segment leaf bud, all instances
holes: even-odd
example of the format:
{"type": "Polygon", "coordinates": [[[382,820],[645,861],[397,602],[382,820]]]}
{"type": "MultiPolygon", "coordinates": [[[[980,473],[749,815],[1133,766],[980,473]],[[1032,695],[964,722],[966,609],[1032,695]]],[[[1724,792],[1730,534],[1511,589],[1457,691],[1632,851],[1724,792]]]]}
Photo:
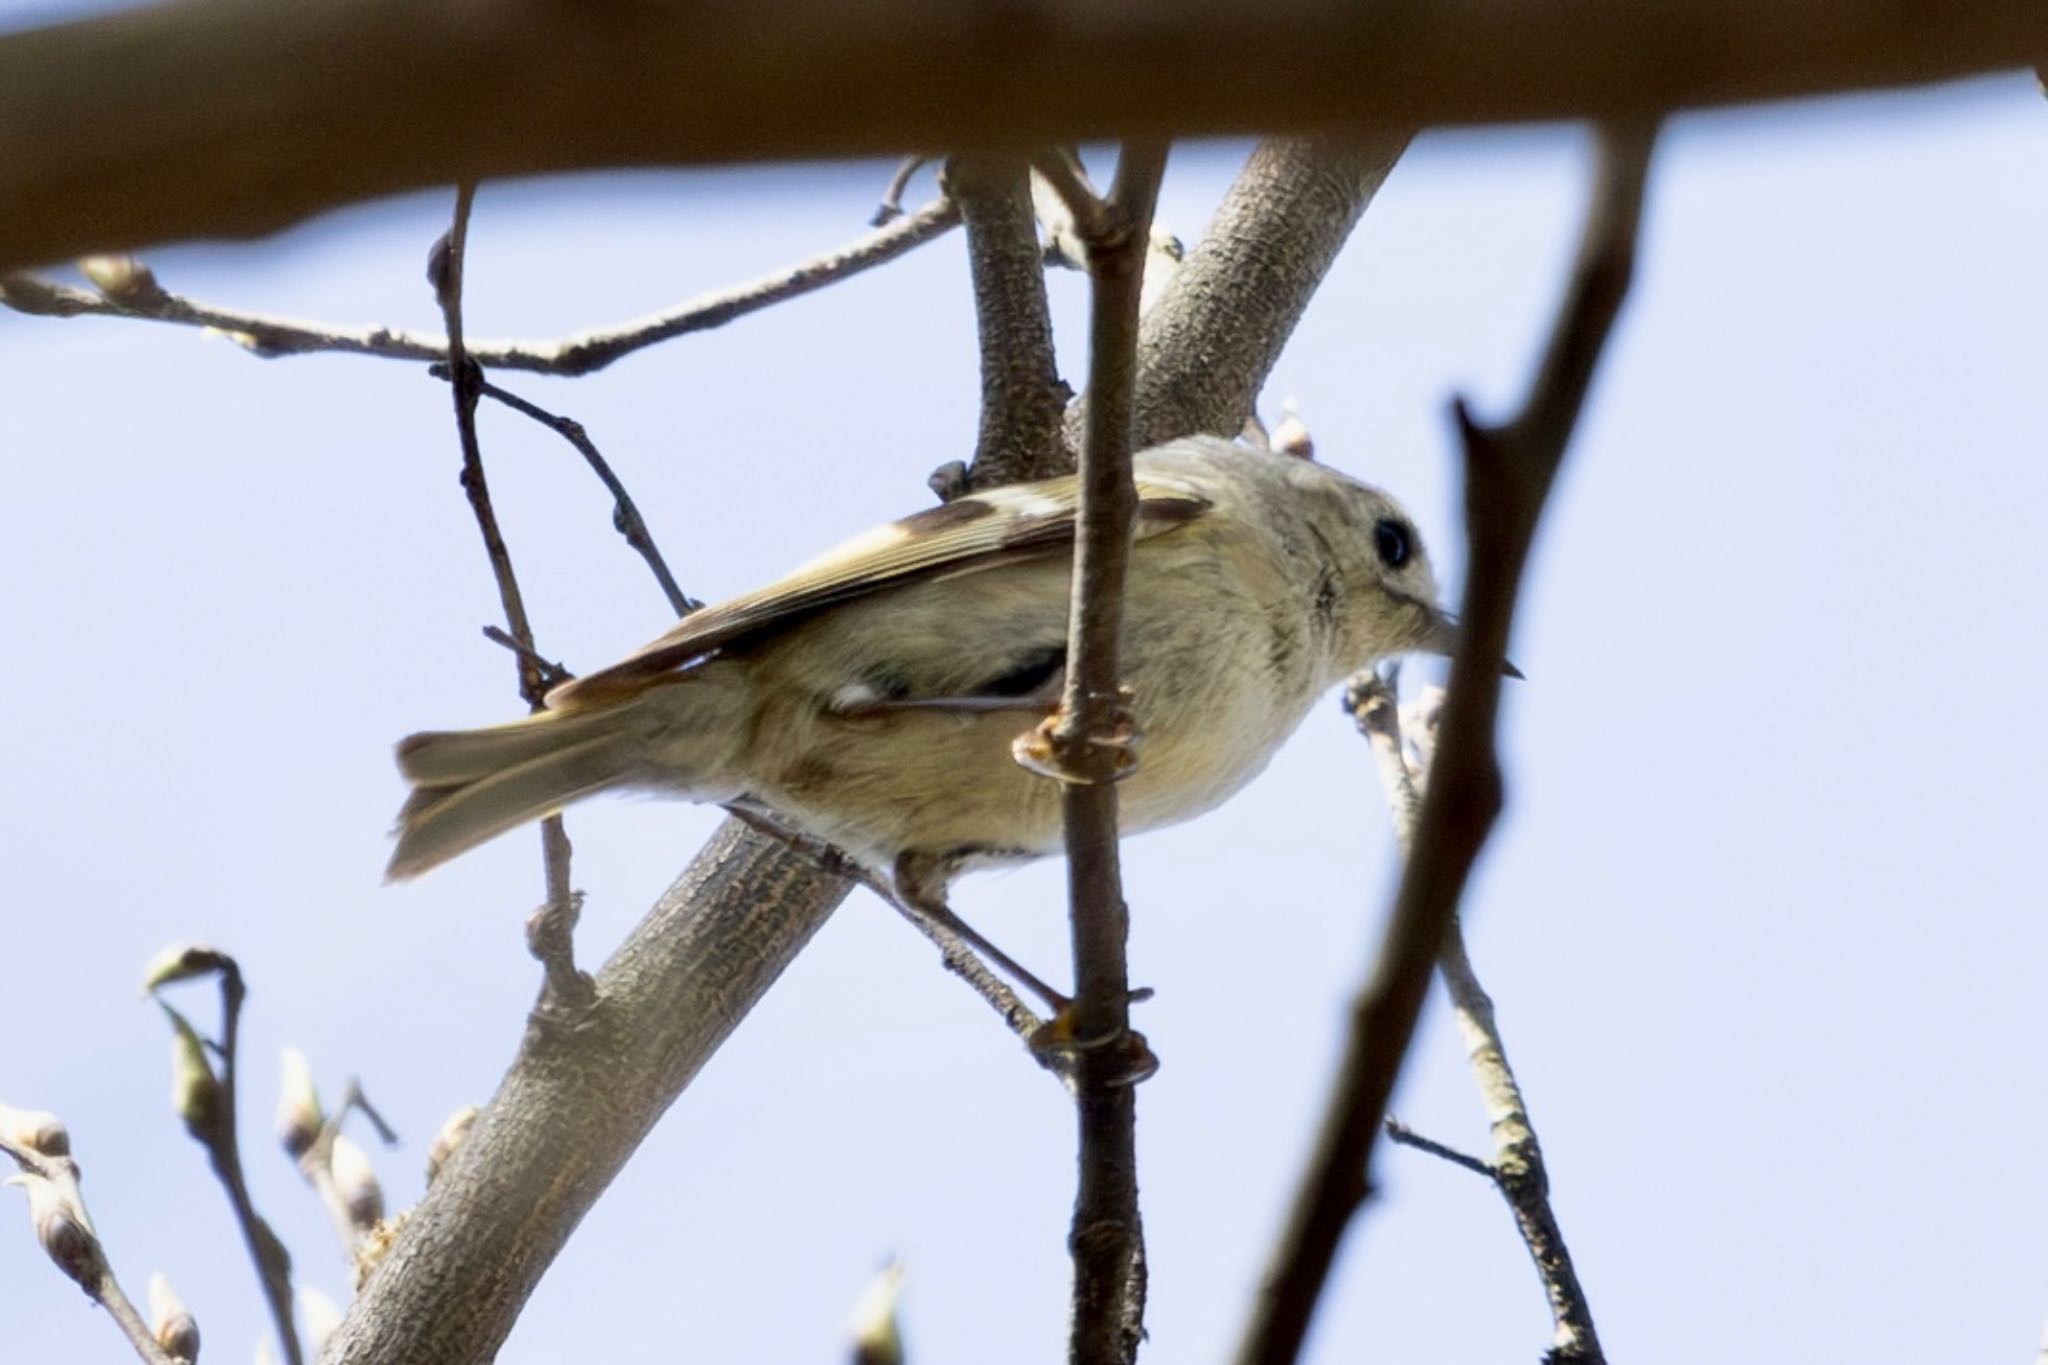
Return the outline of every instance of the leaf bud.
{"type": "Polygon", "coordinates": [[[282,1079],[276,1118],[276,1129],[280,1143],[289,1156],[296,1161],[314,1144],[324,1123],[324,1118],[308,1061],[303,1053],[295,1047],[285,1047],[282,1052],[282,1079]]]}
{"type": "Polygon", "coordinates": [[[152,1336],[167,1354],[190,1362],[198,1360],[200,1336],[196,1319],[178,1296],[165,1275],[159,1272],[152,1275],[148,1287],[148,1298],[152,1336]]]}
{"type": "Polygon", "coordinates": [[[353,1226],[366,1230],[374,1227],[384,1216],[384,1200],[381,1188],[367,1155],[358,1145],[344,1135],[336,1134],[330,1147],[330,1171],[338,1194],[353,1226]]]}

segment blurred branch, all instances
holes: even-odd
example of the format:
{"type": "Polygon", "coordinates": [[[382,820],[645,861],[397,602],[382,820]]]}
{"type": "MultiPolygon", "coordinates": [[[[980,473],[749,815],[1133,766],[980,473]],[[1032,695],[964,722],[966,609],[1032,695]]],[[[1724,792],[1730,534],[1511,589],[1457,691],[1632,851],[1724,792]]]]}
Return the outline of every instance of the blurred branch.
{"type": "MultiPolygon", "coordinates": [[[[1384,1124],[1390,1140],[1412,1146],[1481,1174],[1502,1193],[1535,1264],[1553,1315],[1554,1335],[1546,1360],[1553,1365],[1603,1365],[1604,1358],[1585,1293],[1550,1201],[1547,1168],[1517,1080],[1507,1058],[1491,1000],[1470,963],[1459,916],[1451,916],[1438,962],[1495,1140],[1492,1160],[1481,1160],[1421,1137],[1389,1117],[1384,1124]]],[[[1410,715],[1406,726],[1391,683],[1369,673],[1356,681],[1347,696],[1347,707],[1371,745],[1403,853],[1411,847],[1434,744],[1436,711],[1424,705],[1425,716],[1410,715]]]]}
{"type": "MultiPolygon", "coordinates": [[[[544,710],[547,686],[517,578],[495,514],[483,464],[475,412],[486,382],[481,367],[467,351],[463,327],[462,298],[467,235],[476,186],[467,182],[458,187],[452,225],[430,253],[428,276],[444,318],[448,358],[447,368],[462,458],[461,481],[483,540],[517,658],[520,694],[534,714],[544,710]]],[[[571,887],[571,847],[562,815],[554,812],[540,822],[545,892],[544,903],[527,921],[529,951],[544,966],[544,984],[534,1011],[536,1018],[572,1022],[592,1004],[592,980],[575,966],[573,931],[581,910],[581,896],[571,887]]]]}
{"type": "Polygon", "coordinates": [[[1502,786],[1494,740],[1506,646],[1528,551],[1594,371],[1630,283],[1653,132],[1647,129],[1602,132],[1592,202],[1572,276],[1524,410],[1505,427],[1480,427],[1459,401],[1455,410],[1464,444],[1470,565],[1440,744],[1379,961],[1354,1002],[1349,1038],[1315,1144],[1240,1349],[1240,1365],[1279,1365],[1296,1359],[1344,1233],[1370,1191],[1368,1161],[1468,875],[1500,809],[1502,786]]]}
{"type": "Polygon", "coordinates": [[[1058,374],[1044,280],[1044,269],[1030,194],[1028,165],[1022,157],[961,155],[948,163],[946,183],[965,218],[980,346],[982,397],[979,433],[975,455],[960,484],[960,491],[1045,478],[1072,468],[1072,457],[1062,437],[1061,420],[1071,393],[1058,374]]]}
{"type": "MultiPolygon", "coordinates": [[[[487,367],[573,376],[594,372],[631,353],[677,337],[714,328],[777,303],[815,291],[896,258],[952,229],[960,220],[958,207],[942,196],[914,212],[845,245],[741,284],[695,296],[660,312],[613,326],[583,330],[555,340],[478,340],[467,343],[469,358],[487,367]]],[[[161,289],[150,275],[148,288],[122,292],[85,290],[26,275],[0,275],[0,303],[20,313],[55,317],[113,316],[208,328],[262,359],[331,351],[446,364],[449,350],[443,336],[379,326],[347,326],[286,318],[203,303],[161,289]]]]}
{"type": "Polygon", "coordinates": [[[239,1021],[248,990],[237,962],[226,953],[201,945],[181,945],[161,952],[145,971],[145,987],[165,1012],[185,1049],[173,1054],[181,1058],[180,1071],[174,1078],[174,1097],[189,1134],[199,1143],[224,1191],[257,1275],[287,1365],[299,1365],[304,1358],[292,1317],[291,1260],[282,1242],[253,1205],[239,1148],[238,1102],[240,1074],[239,1021]],[[217,978],[220,997],[219,1071],[217,1078],[189,1021],[158,994],[162,986],[207,977],[217,978]]]}
{"type": "Polygon", "coordinates": [[[596,1004],[574,1030],[531,1029],[493,1099],[439,1173],[358,1295],[324,1358],[326,1365],[483,1362],[493,1359],[523,1304],[576,1225],[662,1114],[845,896],[852,882],[825,873],[810,859],[729,819],[599,972],[596,1004]]]}
{"type": "Polygon", "coordinates": [[[362,1113],[387,1147],[396,1146],[396,1135],[363,1093],[358,1081],[352,1078],[345,1084],[339,1103],[312,1128],[310,1139],[302,1144],[287,1141],[287,1151],[328,1214],[344,1254],[352,1263],[364,1240],[375,1232],[384,1215],[382,1192],[361,1153],[351,1153],[349,1159],[337,1162],[338,1144],[344,1142],[343,1125],[351,1113],[362,1113]]]}
{"type": "Polygon", "coordinates": [[[109,1313],[140,1358],[149,1365],[177,1365],[178,1360],[159,1343],[116,1278],[82,1201],[78,1164],[70,1155],[69,1139],[62,1126],[51,1119],[39,1135],[5,1131],[14,1126],[5,1120],[26,1114],[0,1106],[0,1150],[13,1159],[21,1172],[4,1182],[22,1187],[28,1198],[31,1223],[40,1244],[60,1270],[109,1313]]]}
{"type": "Polygon", "coordinates": [[[1190,136],[1654,115],[1674,109],[1928,82],[2033,64],[2048,44],[2048,11],[2035,0],[1932,6],[1885,0],[1697,0],[1682,6],[1618,6],[1606,0],[1397,0],[1371,5],[1223,0],[1194,12],[1174,1],[925,4],[924,0],[781,4],[444,6],[373,0],[282,6],[270,0],[185,0],[8,35],[0,49],[0,268],[174,239],[265,234],[332,206],[432,185],[611,166],[877,155],[929,147],[1031,148],[1097,137],[1190,136]],[[534,79],[535,54],[546,54],[546,80],[534,79]]]}
{"type": "Polygon", "coordinates": [[[1130,988],[1126,955],[1129,919],[1120,881],[1116,782],[1132,769],[1134,725],[1122,684],[1119,651],[1136,495],[1131,469],[1140,298],[1152,217],[1167,155],[1164,143],[1125,143],[1110,194],[1099,200],[1078,180],[1051,182],[1065,196],[1087,248],[1092,284],[1088,418],[1081,458],[1066,680],[1058,712],[1018,742],[1028,765],[1061,780],[1076,985],[1074,1001],[1057,1022],[1075,1060],[1071,1080],[1078,1114],[1080,1176],[1069,1241],[1075,1269],[1069,1359],[1077,1365],[1117,1365],[1134,1360],[1143,1335],[1146,1265],[1136,1177],[1135,1087],[1156,1066],[1141,1036],[1130,1030],[1130,988]]]}

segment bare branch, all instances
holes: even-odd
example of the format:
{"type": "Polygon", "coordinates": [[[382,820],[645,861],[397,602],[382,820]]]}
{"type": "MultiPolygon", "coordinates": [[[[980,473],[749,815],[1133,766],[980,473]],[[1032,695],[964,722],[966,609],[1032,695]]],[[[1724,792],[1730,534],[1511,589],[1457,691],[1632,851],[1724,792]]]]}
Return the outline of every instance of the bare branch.
{"type": "MultiPolygon", "coordinates": [[[[703,606],[680,588],[655,542],[634,500],[580,422],[548,411],[491,382],[483,382],[479,392],[555,431],[576,449],[614,498],[614,525],[629,546],[644,559],[676,615],[682,616],[703,606]]],[[[444,379],[448,371],[438,366],[434,371],[444,379]]]]}
{"type": "MultiPolygon", "coordinates": [[[[943,879],[908,855],[897,863],[894,881],[882,878],[834,846],[793,829],[765,811],[738,804],[726,807],[736,819],[805,856],[826,874],[860,883],[900,914],[940,950],[942,965],[969,985],[1020,1040],[1033,1044],[1046,1025],[983,959],[983,955],[1044,998],[1056,998],[1045,984],[961,920],[943,900],[943,879]]],[[[1059,1070],[1047,1055],[1034,1050],[1034,1057],[1050,1069],[1059,1070]]]]}
{"type": "Polygon", "coordinates": [[[1136,1178],[1135,1087],[1155,1065],[1142,1038],[1129,1027],[1130,989],[1126,954],[1129,920],[1121,889],[1115,781],[1131,770],[1133,725],[1121,683],[1119,652],[1136,495],[1132,474],[1132,404],[1137,365],[1138,312],[1152,216],[1167,154],[1164,144],[1126,143],[1108,199],[1097,201],[1077,179],[1051,179],[1054,189],[1076,197],[1068,203],[1086,243],[1093,282],[1088,419],[1081,460],[1066,682],[1058,712],[1018,744],[1029,765],[1061,779],[1077,993],[1064,1022],[1076,1058],[1072,1083],[1079,1119],[1080,1177],[1069,1243],[1075,1267],[1069,1359],[1079,1365],[1117,1365],[1134,1360],[1142,1335],[1147,1276],[1136,1178]]]}
{"type": "MultiPolygon", "coordinates": [[[[79,1186],[79,1165],[69,1154],[69,1142],[60,1125],[54,1131],[63,1140],[59,1151],[24,1140],[22,1135],[0,1130],[0,1150],[13,1159],[22,1172],[5,1183],[20,1185],[28,1197],[31,1222],[40,1243],[53,1262],[93,1300],[105,1308],[145,1365],[179,1365],[179,1361],[160,1344],[115,1277],[103,1247],[85,1209],[79,1186]]],[[[0,1114],[20,1112],[0,1109],[0,1114]]]]}
{"type": "MultiPolygon", "coordinates": [[[[488,367],[573,376],[595,372],[627,354],[682,336],[708,330],[780,302],[805,295],[894,259],[952,229],[960,220],[958,208],[941,196],[915,212],[846,245],[734,286],[702,294],[648,316],[551,340],[474,340],[466,343],[471,360],[488,367]]],[[[0,275],[0,304],[26,314],[57,317],[113,316],[207,328],[262,358],[333,352],[445,363],[449,353],[443,336],[380,326],[350,326],[284,318],[200,302],[160,289],[116,295],[62,285],[25,275],[0,275]]]]}
{"type": "Polygon", "coordinates": [[[398,1360],[446,1365],[492,1360],[529,1294],[581,1218],[683,1088],[845,896],[852,883],[737,821],[726,822],[598,974],[597,1006],[572,1029],[530,1029],[496,1095],[442,1169],[357,1298],[324,1358],[327,1365],[360,1365],[398,1360]]]}
{"type": "MultiPolygon", "coordinates": [[[[145,987],[154,995],[162,985],[211,976],[217,979],[220,997],[219,1071],[217,1081],[202,1055],[191,1059],[195,1074],[180,1081],[180,1105],[187,1130],[205,1151],[210,1166],[225,1193],[256,1272],[287,1365],[300,1365],[304,1355],[293,1323],[290,1257],[281,1241],[253,1205],[239,1148],[238,1103],[240,1073],[239,1022],[248,991],[238,964],[230,955],[209,947],[189,945],[165,951],[145,971],[145,987]]],[[[183,1015],[158,996],[158,1001],[177,1030],[197,1048],[197,1035],[183,1015]]]]}
{"type": "Polygon", "coordinates": [[[1261,143],[1157,305],[1144,316],[1136,410],[1138,441],[1145,447],[1198,431],[1234,437],[1252,414],[1258,394],[1309,302],[1355,225],[1407,146],[1409,136],[1402,133],[1363,135],[1354,141],[1277,139],[1261,143]]]}
{"type": "MultiPolygon", "coordinates": [[[[462,297],[467,233],[476,187],[468,182],[459,187],[451,227],[430,255],[428,274],[445,321],[449,379],[463,463],[461,481],[479,529],[497,587],[518,666],[520,694],[535,714],[545,709],[547,686],[521,592],[492,504],[476,426],[476,409],[486,383],[482,368],[468,353],[463,330],[462,297]]],[[[546,900],[527,922],[528,948],[544,967],[544,983],[535,1011],[537,1018],[571,1022],[592,1005],[592,983],[574,963],[573,928],[580,913],[580,898],[572,889],[570,875],[571,848],[561,814],[547,815],[540,823],[546,900]]]]}
{"type": "MultiPolygon", "coordinates": [[[[964,930],[969,927],[947,908],[921,904],[914,898],[896,895],[870,881],[871,886],[939,949],[943,966],[967,983],[998,1015],[1013,1034],[1029,1046],[1041,1039],[1047,1026],[987,964],[976,950],[989,951],[987,941],[964,930]]],[[[1027,982],[1038,986],[1037,979],[999,952],[993,957],[1027,982]]],[[[1066,1073],[1058,1056],[1033,1049],[1034,1057],[1056,1073],[1066,1073]]]]}
{"type": "MultiPolygon", "coordinates": [[[[1492,1003],[1470,964],[1459,915],[1452,916],[1438,961],[1488,1117],[1495,1145],[1493,1160],[1482,1161],[1418,1136],[1389,1117],[1385,1126],[1389,1139],[1419,1148],[1481,1174],[1502,1193],[1535,1264],[1553,1315],[1554,1335],[1546,1360],[1555,1364],[1601,1365],[1604,1360],[1589,1305],[1550,1201],[1547,1168],[1517,1080],[1508,1061],[1492,1003]]],[[[1427,784],[1428,757],[1412,761],[1403,742],[1403,724],[1392,683],[1369,674],[1353,682],[1346,705],[1371,744],[1403,852],[1411,848],[1419,809],[1418,784],[1427,784]]],[[[1418,752],[1426,756],[1434,746],[1433,735],[1415,735],[1418,752]]]]}
{"type": "Polygon", "coordinates": [[[1498,1174],[1488,1162],[1419,1134],[1396,1119],[1389,1117],[1383,1125],[1388,1139],[1396,1144],[1412,1147],[1479,1175],[1492,1183],[1498,1174]]]}
{"type": "Polygon", "coordinates": [[[982,405],[976,453],[961,483],[962,491],[1047,477],[1072,467],[1072,457],[1062,438],[1061,420],[1071,393],[1058,374],[1027,165],[1020,157],[956,156],[948,165],[947,184],[965,216],[981,353],[982,405]]]}
{"type": "Polygon", "coordinates": [[[396,1136],[364,1095],[358,1081],[349,1079],[333,1111],[324,1116],[309,1142],[292,1154],[301,1176],[317,1195],[328,1215],[344,1254],[352,1260],[383,1217],[381,1192],[363,1164],[364,1181],[344,1182],[345,1169],[338,1176],[336,1154],[345,1121],[353,1113],[363,1113],[387,1148],[396,1144],[396,1136]],[[345,1186],[368,1184],[367,1197],[364,1189],[345,1186]]]}
{"type": "Polygon", "coordinates": [[[1441,740],[1380,960],[1355,1001],[1346,1051],[1316,1141],[1238,1356],[1241,1365],[1277,1365],[1295,1360],[1343,1234],[1370,1190],[1368,1167],[1372,1147],[1467,878],[1503,799],[1494,736],[1505,651],[1527,552],[1599,355],[1627,291],[1651,145],[1649,130],[1603,134],[1593,200],[1573,274],[1527,405],[1517,420],[1502,428],[1480,427],[1457,405],[1467,464],[1467,520],[1471,553],[1460,640],[1452,669],[1441,740]]]}
{"type": "Polygon", "coordinates": [[[1189,136],[1653,115],[1670,109],[1926,82],[2034,63],[2048,44],[2048,12],[2035,0],[1932,6],[1885,0],[1697,0],[1682,6],[1623,6],[1600,0],[1352,3],[1226,1],[1193,11],[1173,0],[1050,0],[1030,6],[896,0],[778,5],[771,23],[752,4],[495,6],[481,21],[468,7],[339,0],[308,7],[261,0],[184,0],[9,36],[0,51],[0,268],[183,238],[265,234],[332,205],[434,185],[607,166],[884,154],[925,147],[1030,148],[1102,137],[1189,136]],[[547,53],[547,80],[534,80],[534,53],[547,53]]]}
{"type": "Polygon", "coordinates": [[[532,646],[522,644],[500,627],[486,624],[481,632],[485,638],[507,649],[524,661],[539,670],[544,685],[551,688],[574,678],[575,674],[560,662],[549,659],[532,646]]]}
{"type": "Polygon", "coordinates": [[[892,176],[869,222],[870,227],[879,228],[901,217],[903,213],[902,200],[912,177],[932,159],[922,154],[906,158],[892,176]]]}
{"type": "Polygon", "coordinates": [[[1473,971],[1456,917],[1441,954],[1441,969],[1488,1115],[1495,1143],[1490,1175],[1509,1205],[1542,1282],[1553,1315],[1554,1335],[1547,1359],[1558,1364],[1602,1365],[1605,1359],[1587,1299],[1550,1200],[1547,1167],[1517,1081],[1505,1053],[1492,1002],[1473,971]]]}

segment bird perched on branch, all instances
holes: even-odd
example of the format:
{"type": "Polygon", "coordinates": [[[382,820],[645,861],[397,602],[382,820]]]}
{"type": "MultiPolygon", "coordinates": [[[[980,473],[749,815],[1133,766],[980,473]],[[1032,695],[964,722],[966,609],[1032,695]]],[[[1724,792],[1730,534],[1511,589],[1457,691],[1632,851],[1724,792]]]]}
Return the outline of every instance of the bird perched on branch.
{"type": "MultiPolygon", "coordinates": [[[[552,689],[544,712],[488,729],[416,733],[398,745],[398,763],[413,790],[400,815],[390,877],[411,878],[503,832],[605,791],[650,791],[764,814],[783,827],[833,846],[906,894],[930,896],[961,870],[1057,853],[1063,841],[1059,786],[1016,762],[1012,744],[1056,708],[1063,679],[1078,485],[1072,476],[974,493],[870,531],[764,588],[699,611],[624,661],[552,689]]],[[[1387,495],[1314,462],[1197,436],[1137,454],[1133,464],[1138,503],[1126,588],[1121,658],[1131,709],[1143,731],[1138,760],[1119,790],[1120,824],[1127,832],[1180,821],[1217,805],[1258,773],[1319,697],[1345,676],[1402,651],[1448,652],[1455,639],[1413,522],[1387,495]]]]}

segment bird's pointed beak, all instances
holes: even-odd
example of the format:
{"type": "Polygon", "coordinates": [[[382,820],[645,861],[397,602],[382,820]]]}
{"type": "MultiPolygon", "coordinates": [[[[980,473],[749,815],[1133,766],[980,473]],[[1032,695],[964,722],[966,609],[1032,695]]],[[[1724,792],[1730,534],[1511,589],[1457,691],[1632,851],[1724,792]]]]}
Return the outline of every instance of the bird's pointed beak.
{"type": "MultiPolygon", "coordinates": [[[[1429,618],[1422,641],[1414,647],[1421,651],[1449,656],[1456,654],[1461,638],[1461,630],[1456,618],[1445,610],[1433,606],[1428,608],[1429,618]]],[[[1502,675],[1522,681],[1526,677],[1511,661],[1503,660],[1502,675]]]]}

